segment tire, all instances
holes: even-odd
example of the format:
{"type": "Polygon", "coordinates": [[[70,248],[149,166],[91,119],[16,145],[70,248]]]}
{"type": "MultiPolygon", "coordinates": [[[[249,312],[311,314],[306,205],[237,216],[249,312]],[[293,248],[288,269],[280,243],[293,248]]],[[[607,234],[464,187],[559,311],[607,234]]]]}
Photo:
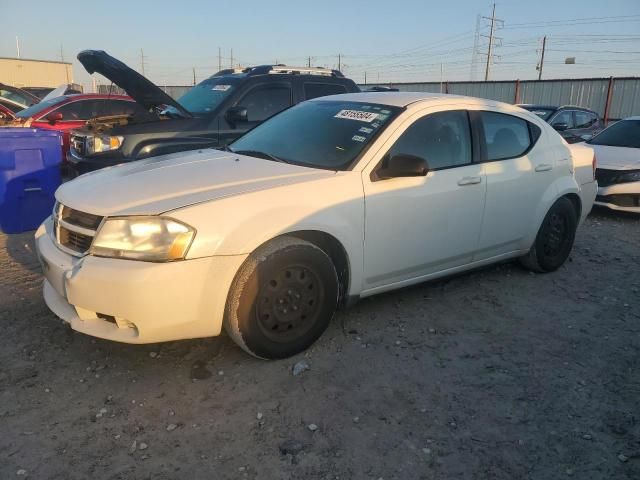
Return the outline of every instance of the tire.
{"type": "Polygon", "coordinates": [[[292,237],[284,236],[275,239],[252,253],[240,268],[233,282],[228,296],[224,321],[225,330],[237,344],[251,355],[265,359],[277,359],[290,357],[306,349],[316,341],[326,329],[337,308],[339,291],[339,283],[335,268],[329,256],[321,249],[309,242],[292,237]]]}
{"type": "Polygon", "coordinates": [[[562,197],[555,202],[547,213],[537,234],[536,239],[528,254],[520,258],[520,262],[526,269],[542,273],[555,271],[564,264],[570,253],[575,239],[575,234],[578,223],[577,214],[573,205],[569,199],[562,197]]]}

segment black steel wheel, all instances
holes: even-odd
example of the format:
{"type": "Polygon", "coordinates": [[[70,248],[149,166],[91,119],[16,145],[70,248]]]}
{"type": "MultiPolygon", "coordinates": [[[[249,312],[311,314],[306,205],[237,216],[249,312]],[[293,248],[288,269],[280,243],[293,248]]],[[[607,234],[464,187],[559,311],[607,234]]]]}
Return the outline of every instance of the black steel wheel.
{"type": "Polygon", "coordinates": [[[562,197],[555,202],[547,213],[538,232],[536,239],[528,254],[520,259],[521,263],[527,268],[539,272],[549,272],[557,270],[567,259],[574,243],[578,220],[577,213],[573,204],[568,198],[562,197]]]}
{"type": "Polygon", "coordinates": [[[335,268],[328,255],[315,245],[297,238],[284,236],[273,240],[250,255],[237,274],[229,294],[225,316],[225,329],[236,343],[254,356],[271,359],[288,357],[306,349],[324,332],[337,307],[339,287],[335,268]]]}

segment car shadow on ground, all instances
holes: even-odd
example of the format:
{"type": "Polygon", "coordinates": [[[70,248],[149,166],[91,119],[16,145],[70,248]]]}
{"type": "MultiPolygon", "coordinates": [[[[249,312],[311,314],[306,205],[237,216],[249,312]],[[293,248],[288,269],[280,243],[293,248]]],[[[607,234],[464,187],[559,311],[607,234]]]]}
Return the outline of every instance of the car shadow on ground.
{"type": "Polygon", "coordinates": [[[28,270],[35,273],[41,272],[41,268],[37,256],[35,245],[35,230],[17,234],[6,234],[5,236],[6,242],[5,247],[10,257],[16,262],[28,270]]]}

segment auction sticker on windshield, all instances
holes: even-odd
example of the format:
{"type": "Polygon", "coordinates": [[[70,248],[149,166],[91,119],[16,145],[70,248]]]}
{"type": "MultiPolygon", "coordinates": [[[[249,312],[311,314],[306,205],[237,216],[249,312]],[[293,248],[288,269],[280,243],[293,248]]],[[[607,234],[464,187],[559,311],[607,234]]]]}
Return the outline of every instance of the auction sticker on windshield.
{"type": "Polygon", "coordinates": [[[338,118],[347,119],[360,121],[368,123],[372,122],[378,118],[378,113],[356,110],[341,110],[333,117],[338,118]]]}
{"type": "Polygon", "coordinates": [[[211,89],[214,91],[228,91],[231,87],[231,85],[216,85],[211,89]]]}

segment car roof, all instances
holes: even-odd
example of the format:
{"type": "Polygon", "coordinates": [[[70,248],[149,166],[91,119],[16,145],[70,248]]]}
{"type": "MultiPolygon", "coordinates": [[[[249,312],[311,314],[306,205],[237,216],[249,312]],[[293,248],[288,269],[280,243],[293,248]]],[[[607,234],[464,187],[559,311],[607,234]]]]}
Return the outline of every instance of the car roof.
{"type": "Polygon", "coordinates": [[[556,110],[565,109],[580,110],[595,113],[595,111],[588,108],[574,105],[562,105],[558,106],[538,104],[516,104],[523,108],[532,108],[545,109],[556,110]]]}
{"type": "Polygon", "coordinates": [[[371,92],[368,91],[364,92],[333,95],[326,97],[319,97],[310,101],[347,101],[388,105],[391,106],[404,107],[417,102],[436,102],[448,99],[462,99],[485,102],[493,104],[499,102],[455,95],[418,92],[371,92]]]}
{"type": "Polygon", "coordinates": [[[70,94],[60,96],[66,100],[92,99],[108,99],[123,100],[134,101],[131,97],[125,95],[121,95],[111,94],[112,95],[104,94],[89,94],[70,94]]]}

